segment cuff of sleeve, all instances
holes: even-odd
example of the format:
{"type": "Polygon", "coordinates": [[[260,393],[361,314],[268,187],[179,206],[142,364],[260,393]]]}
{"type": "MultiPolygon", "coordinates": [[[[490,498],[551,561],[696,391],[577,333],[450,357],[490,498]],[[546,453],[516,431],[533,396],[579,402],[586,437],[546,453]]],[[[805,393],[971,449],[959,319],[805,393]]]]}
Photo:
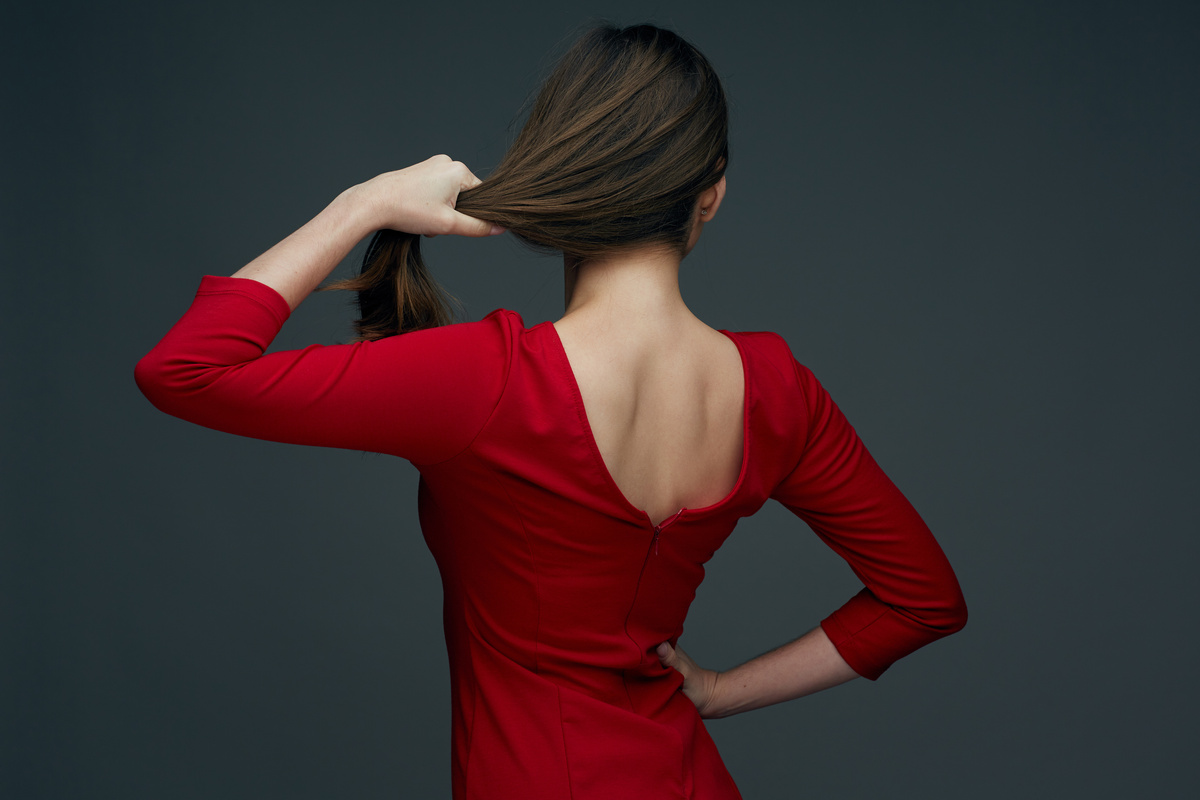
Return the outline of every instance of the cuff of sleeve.
{"type": "Polygon", "coordinates": [[[882,654],[883,650],[869,642],[864,634],[873,623],[889,611],[889,607],[878,600],[865,589],[820,623],[822,628],[846,663],[859,675],[873,681],[878,679],[894,660],[882,654]]]}
{"type": "Polygon", "coordinates": [[[286,300],[276,291],[267,285],[253,279],[224,276],[204,275],[201,280],[197,295],[230,293],[239,294],[250,298],[266,308],[275,318],[281,327],[290,316],[291,309],[286,300]]]}

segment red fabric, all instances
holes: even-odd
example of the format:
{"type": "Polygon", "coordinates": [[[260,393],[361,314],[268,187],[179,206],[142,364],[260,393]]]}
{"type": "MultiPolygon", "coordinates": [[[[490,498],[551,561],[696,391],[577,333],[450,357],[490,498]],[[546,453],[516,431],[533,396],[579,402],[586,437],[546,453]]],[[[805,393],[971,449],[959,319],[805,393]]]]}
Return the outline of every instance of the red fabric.
{"type": "Polygon", "coordinates": [[[821,623],[843,657],[859,674],[874,680],[896,659],[963,626],[967,611],[954,574],[926,525],[874,461],[821,385],[774,333],[725,332],[741,351],[746,379],[745,450],[739,481],[725,500],[704,509],[687,509],[658,529],[622,495],[601,461],[565,351],[549,321],[527,329],[518,313],[498,308],[483,319],[364,343],[263,354],[289,313],[276,292],[256,281],[206,276],[191,308],[135,370],[139,387],[163,411],[209,427],[262,439],[383,452],[409,459],[419,468],[419,520],[443,581],[445,631],[452,677],[452,782],[454,798],[610,800],[614,798],[729,800],[740,796],[694,706],[680,690],[681,674],[661,666],[653,649],[663,640],[677,641],[706,563],[739,521],[773,497],[798,515],[851,566],[866,587],[821,623]]]}

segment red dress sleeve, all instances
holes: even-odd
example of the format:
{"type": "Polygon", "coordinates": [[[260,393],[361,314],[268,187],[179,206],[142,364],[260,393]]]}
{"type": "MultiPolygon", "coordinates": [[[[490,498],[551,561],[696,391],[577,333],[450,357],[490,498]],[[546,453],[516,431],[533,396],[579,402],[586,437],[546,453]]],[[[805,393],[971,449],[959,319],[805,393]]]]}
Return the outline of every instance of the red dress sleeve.
{"type": "Polygon", "coordinates": [[[828,546],[847,562],[865,588],[820,624],[845,661],[860,675],[874,681],[896,660],[935,640],[960,630],[966,623],[966,604],[956,577],[944,553],[918,513],[877,464],[832,399],[810,370],[793,360],[807,424],[806,442],[798,463],[770,495],[805,521],[828,546]]]}
{"type": "Polygon", "coordinates": [[[497,404],[508,371],[508,332],[499,308],[480,321],[420,330],[375,341],[264,353],[291,312],[285,300],[269,286],[250,279],[204,276],[191,307],[135,369],[135,381],[149,400],[164,412],[210,428],[259,439],[393,454],[422,465],[449,459],[467,447],[497,404]]]}

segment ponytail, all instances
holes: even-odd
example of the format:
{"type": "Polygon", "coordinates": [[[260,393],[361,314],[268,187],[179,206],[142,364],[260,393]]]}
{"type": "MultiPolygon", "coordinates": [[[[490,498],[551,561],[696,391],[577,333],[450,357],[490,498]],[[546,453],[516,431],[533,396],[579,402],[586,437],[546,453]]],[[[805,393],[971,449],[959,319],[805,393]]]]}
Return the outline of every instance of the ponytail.
{"type": "MultiPolygon", "coordinates": [[[[729,160],[727,106],[719,78],[701,53],[673,32],[647,25],[624,28],[602,26],[589,31],[565,54],[543,86],[520,133],[500,163],[482,183],[459,193],[455,207],[460,213],[500,226],[536,251],[560,252],[571,258],[586,261],[629,246],[661,246],[684,255],[692,227],[696,198],[720,181],[729,160]]],[[[418,236],[384,229],[372,238],[359,276],[325,288],[357,290],[361,317],[355,324],[360,340],[370,340],[452,322],[450,302],[460,305],[435,282],[421,259],[418,236]]]]}
{"type": "Polygon", "coordinates": [[[440,326],[453,322],[451,303],[458,305],[457,299],[447,293],[430,274],[420,254],[420,235],[386,229],[375,232],[365,254],[359,276],[326,285],[323,290],[352,290],[357,292],[357,301],[360,317],[354,324],[358,341],[370,341],[420,329],[440,326]]]}

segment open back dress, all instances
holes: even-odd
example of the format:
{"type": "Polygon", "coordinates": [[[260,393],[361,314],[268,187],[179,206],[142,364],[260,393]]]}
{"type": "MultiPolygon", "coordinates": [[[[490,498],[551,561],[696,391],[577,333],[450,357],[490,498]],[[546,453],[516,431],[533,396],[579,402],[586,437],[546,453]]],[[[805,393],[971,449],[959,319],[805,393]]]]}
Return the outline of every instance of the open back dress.
{"type": "Polygon", "coordinates": [[[681,690],[682,674],[661,664],[654,650],[663,640],[676,644],[706,564],[741,519],[774,498],[796,514],[851,567],[865,587],[820,622],[836,649],[857,673],[873,681],[895,660],[965,624],[965,604],[952,568],[920,516],[874,461],[821,384],[776,333],[722,331],[740,350],[745,378],[743,455],[739,478],[727,497],[705,508],[685,508],[657,525],[621,493],[600,456],[566,352],[550,321],[527,328],[518,313],[498,308],[479,321],[417,331],[375,341],[265,353],[291,312],[280,294],[255,280],[205,276],[189,310],[135,369],[138,385],[158,409],[210,428],[267,440],[387,453],[407,459],[418,468],[420,528],[441,572],[452,695],[452,789],[455,800],[666,800],[732,800],[741,796],[693,704],[681,690]]]}

